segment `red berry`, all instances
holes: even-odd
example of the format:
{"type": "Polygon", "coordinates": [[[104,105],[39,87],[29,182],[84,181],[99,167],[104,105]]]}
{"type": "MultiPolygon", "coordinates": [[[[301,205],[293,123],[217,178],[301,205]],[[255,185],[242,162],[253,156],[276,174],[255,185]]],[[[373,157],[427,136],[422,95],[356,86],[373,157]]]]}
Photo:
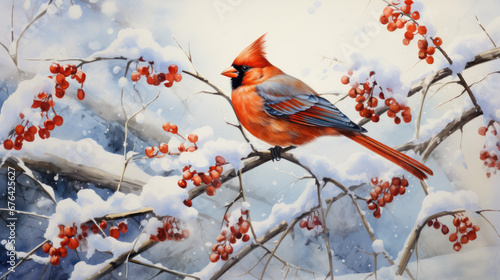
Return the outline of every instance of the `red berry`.
{"type": "Polygon", "coordinates": [[[460,239],[460,243],[463,244],[467,244],[469,241],[469,239],[467,235],[462,235],[460,239]]]}
{"type": "Polygon", "coordinates": [[[48,119],[44,121],[44,127],[49,130],[53,130],[55,127],[55,125],[53,121],[49,119],[48,119]]]}
{"type": "Polygon", "coordinates": [[[102,220],[99,225],[99,227],[103,230],[105,230],[107,227],[107,222],[104,220],[102,220]]]}
{"type": "Polygon", "coordinates": [[[434,38],[433,42],[435,46],[441,46],[442,44],[442,39],[439,37],[435,37],[437,38],[434,38]]]}
{"type": "Polygon", "coordinates": [[[198,136],[195,134],[189,134],[187,138],[188,138],[188,140],[192,143],[196,143],[198,140],[198,136]]]}
{"type": "Polygon", "coordinates": [[[55,266],[59,265],[60,263],[60,257],[58,256],[52,256],[50,259],[50,263],[55,266]]]}
{"type": "Polygon", "coordinates": [[[96,224],[92,224],[91,227],[91,232],[92,230],[93,234],[97,234],[99,231],[99,229],[97,225],[96,224]]]}
{"type": "Polygon", "coordinates": [[[472,230],[468,232],[467,235],[468,239],[471,241],[475,240],[477,237],[477,235],[475,231],[473,230],[472,230]]]}
{"type": "Polygon", "coordinates": [[[142,75],[148,75],[149,73],[149,68],[146,66],[142,66],[138,68],[137,71],[142,75]]]}
{"type": "Polygon", "coordinates": [[[67,251],[66,247],[61,247],[58,249],[59,253],[59,254],[61,258],[65,258],[67,255],[67,251]]]}
{"type": "Polygon", "coordinates": [[[218,253],[212,253],[209,258],[211,262],[215,263],[219,260],[220,256],[218,253]]]}
{"type": "Polygon", "coordinates": [[[216,194],[216,190],[213,186],[209,186],[206,188],[206,192],[208,196],[212,196],[216,194]]]}
{"type": "Polygon", "coordinates": [[[148,147],[145,149],[145,153],[148,158],[151,158],[155,156],[156,155],[154,147],[148,147]]]}
{"type": "Polygon", "coordinates": [[[476,225],[472,226],[472,229],[477,232],[478,231],[480,230],[480,227],[476,225]]]}
{"type": "MultiPolygon", "coordinates": [[[[487,131],[488,131],[488,128],[487,128],[483,126],[478,129],[478,134],[482,136],[485,136],[487,131]]],[[[17,131],[17,126],[16,128],[16,133],[17,131]]]]}
{"type": "Polygon", "coordinates": [[[434,62],[434,58],[431,56],[429,56],[426,58],[426,62],[429,64],[433,64],[434,62]]]}
{"type": "Polygon", "coordinates": [[[5,149],[7,150],[11,150],[14,146],[14,144],[12,140],[10,139],[6,139],[3,143],[5,149]]]}
{"type": "Polygon", "coordinates": [[[406,14],[410,13],[411,11],[411,6],[407,5],[403,5],[402,7],[401,5],[401,11],[406,14]]]}
{"type": "Polygon", "coordinates": [[[72,69],[70,65],[66,64],[61,66],[60,67],[60,73],[65,76],[70,76],[71,74],[72,69]]]}
{"type": "Polygon", "coordinates": [[[140,80],[141,74],[137,71],[133,71],[131,74],[131,80],[135,82],[139,80],[140,80]]]}
{"type": "Polygon", "coordinates": [[[411,15],[412,19],[417,20],[419,20],[420,19],[420,15],[418,11],[414,11],[411,15]]]}
{"type": "Polygon", "coordinates": [[[433,46],[429,47],[428,47],[426,51],[428,55],[433,55],[435,52],[435,47],[431,47],[433,46]]]}
{"type": "Polygon", "coordinates": [[[109,235],[114,238],[117,239],[118,239],[120,235],[120,231],[119,231],[118,227],[114,226],[113,225],[110,229],[109,235]]]}
{"type": "Polygon", "coordinates": [[[122,223],[121,221],[118,225],[118,228],[121,233],[127,233],[128,229],[128,227],[127,223],[122,221],[122,223]]]}
{"type": "Polygon", "coordinates": [[[73,249],[74,249],[78,248],[79,244],[79,241],[75,238],[74,237],[70,239],[68,244],[68,248],[73,249]]]}
{"type": "Polygon", "coordinates": [[[384,8],[383,13],[386,17],[390,17],[392,14],[394,10],[392,7],[388,6],[384,8]]]}
{"type": "Polygon", "coordinates": [[[396,21],[396,25],[398,29],[400,29],[404,28],[407,22],[405,19],[399,19],[396,21]]]}
{"type": "Polygon", "coordinates": [[[419,40],[418,43],[418,47],[419,49],[427,51],[428,45],[428,44],[427,40],[423,39],[421,40],[419,40]]]}
{"type": "Polygon", "coordinates": [[[169,128],[169,132],[174,133],[172,134],[177,134],[178,132],[178,127],[176,125],[172,124],[171,124],[169,128]]]}
{"type": "Polygon", "coordinates": [[[79,100],[83,100],[85,97],[85,93],[83,89],[78,89],[77,92],[77,97],[79,100]]]}
{"type": "Polygon", "coordinates": [[[349,84],[349,77],[345,75],[341,77],[341,83],[345,85],[349,84]]]}
{"type": "Polygon", "coordinates": [[[394,22],[390,22],[387,26],[387,30],[390,32],[392,32],[396,30],[397,28],[396,24],[394,22]]]}
{"type": "Polygon", "coordinates": [[[59,84],[61,84],[65,82],[65,75],[61,74],[57,74],[55,78],[56,82],[59,84]]]}
{"type": "Polygon", "coordinates": [[[59,73],[60,69],[60,68],[59,64],[55,63],[53,63],[52,65],[51,63],[49,70],[50,68],[50,72],[53,74],[55,74],[59,73]]]}
{"type": "Polygon", "coordinates": [[[192,205],[192,201],[189,199],[184,200],[183,202],[187,207],[191,207],[192,205]]]}
{"type": "Polygon", "coordinates": [[[240,227],[239,232],[243,234],[247,233],[250,227],[250,223],[246,220],[242,222],[240,227]]]}
{"type": "Polygon", "coordinates": [[[250,240],[250,236],[248,234],[244,234],[242,238],[242,241],[245,242],[249,241],[250,240]]]}
{"type": "Polygon", "coordinates": [[[84,83],[84,82],[86,78],[86,74],[82,71],[81,70],[76,73],[75,78],[78,83],[84,83]]]}
{"type": "Polygon", "coordinates": [[[226,164],[226,162],[224,158],[225,157],[219,156],[217,156],[216,159],[215,159],[218,165],[222,165],[226,164]]]}
{"type": "Polygon", "coordinates": [[[162,143],[162,145],[161,143],[159,147],[158,147],[160,152],[164,154],[167,154],[169,150],[168,147],[168,145],[164,143],[162,143]]]}
{"type": "Polygon", "coordinates": [[[418,27],[418,33],[421,35],[425,35],[427,32],[427,28],[424,26],[422,25],[418,27]]]}
{"type": "Polygon", "coordinates": [[[52,247],[50,243],[45,243],[42,247],[42,249],[44,253],[48,253],[51,247],[52,247]]]}
{"type": "Polygon", "coordinates": [[[173,64],[174,65],[170,65],[168,68],[169,73],[170,73],[174,74],[178,72],[178,68],[177,65],[173,64]]]}
{"type": "Polygon", "coordinates": [[[439,221],[436,220],[434,223],[434,225],[433,225],[435,229],[439,229],[441,225],[439,221]]]}
{"type": "Polygon", "coordinates": [[[452,233],[449,238],[450,243],[451,242],[455,242],[458,238],[457,233],[452,233]]]}
{"type": "Polygon", "coordinates": [[[175,74],[173,79],[174,79],[175,82],[180,82],[182,79],[182,75],[178,73],[176,74],[175,74]]]}
{"type": "Polygon", "coordinates": [[[454,250],[458,252],[459,251],[460,251],[462,247],[460,243],[458,242],[456,242],[453,247],[454,250]]]}
{"type": "Polygon", "coordinates": [[[416,25],[412,22],[411,22],[407,24],[406,28],[408,32],[413,33],[417,30],[417,29],[416,25]]]}
{"type": "Polygon", "coordinates": [[[381,15],[379,19],[380,23],[384,25],[390,22],[389,21],[389,20],[387,16],[383,15],[381,15]]]}

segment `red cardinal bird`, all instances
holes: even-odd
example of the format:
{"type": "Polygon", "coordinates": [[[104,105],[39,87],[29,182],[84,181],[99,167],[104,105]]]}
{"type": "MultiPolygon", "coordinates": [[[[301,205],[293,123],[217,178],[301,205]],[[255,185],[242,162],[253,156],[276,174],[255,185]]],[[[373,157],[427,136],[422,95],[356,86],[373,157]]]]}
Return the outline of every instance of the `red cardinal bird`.
{"type": "Polygon", "coordinates": [[[264,46],[265,40],[263,35],[240,53],[233,62],[232,66],[221,74],[231,78],[232,92],[231,97],[235,112],[243,127],[256,137],[278,148],[293,145],[301,145],[309,142],[320,136],[335,136],[342,135],[360,144],[403,168],[421,180],[426,179],[428,174],[433,175],[432,170],[415,160],[363,134],[366,130],[350,120],[339,109],[326,99],[321,97],[310,87],[300,80],[286,74],[267,60],[265,56],[264,46]]]}

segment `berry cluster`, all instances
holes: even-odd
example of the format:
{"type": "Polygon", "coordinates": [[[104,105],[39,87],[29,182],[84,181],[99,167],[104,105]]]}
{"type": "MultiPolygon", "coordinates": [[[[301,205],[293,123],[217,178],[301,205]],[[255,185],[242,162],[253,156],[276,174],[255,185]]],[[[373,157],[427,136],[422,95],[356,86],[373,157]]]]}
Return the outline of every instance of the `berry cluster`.
{"type": "Polygon", "coordinates": [[[412,4],[415,3],[411,0],[405,0],[403,4],[402,1],[397,0],[392,2],[392,5],[385,7],[382,14],[379,19],[380,23],[387,25],[387,29],[389,32],[393,32],[397,29],[402,29],[406,27],[406,31],[404,35],[403,43],[406,47],[415,37],[415,35],[421,35],[422,39],[418,40],[419,51],[418,56],[421,60],[426,59],[427,64],[433,64],[434,60],[433,55],[435,52],[435,46],[441,46],[442,42],[441,38],[437,37],[433,39],[428,36],[426,26],[419,24],[420,15],[419,11],[414,10],[412,13],[412,4]]]}
{"type": "MultiPolygon", "coordinates": [[[[52,94],[48,94],[44,92],[41,92],[35,95],[31,108],[40,110],[41,116],[44,120],[42,125],[32,125],[29,120],[25,119],[25,115],[20,112],[21,124],[17,125],[14,130],[3,143],[4,148],[7,150],[15,149],[16,150],[21,150],[23,145],[23,141],[32,142],[34,141],[37,133],[41,139],[48,139],[50,136],[50,132],[57,126],[61,126],[63,123],[63,117],[57,114],[54,108],[55,104],[52,94]]],[[[77,69],[76,65],[60,65],[54,62],[50,67],[50,73],[55,74],[55,79],[52,75],[48,77],[56,80],[55,95],[58,98],[63,98],[69,86],[69,82],[65,79],[68,77],[77,81],[82,86],[77,91],[77,96],[79,100],[83,100],[85,96],[83,89],[83,84],[86,78],[86,74],[82,71],[77,69]]]]}
{"type": "Polygon", "coordinates": [[[150,234],[150,240],[154,242],[169,240],[180,241],[189,237],[190,233],[188,229],[181,229],[185,226],[184,223],[172,216],[166,216],[162,221],[163,225],[164,226],[157,228],[157,235],[150,234]]]}
{"type": "MultiPolygon", "coordinates": [[[[67,251],[66,246],[70,249],[76,250],[80,246],[80,242],[88,237],[89,228],[94,234],[98,234],[100,230],[99,229],[105,230],[107,227],[107,223],[104,219],[99,225],[99,228],[96,224],[92,224],[90,227],[86,224],[82,224],[80,227],[80,231],[78,233],[78,227],[74,224],[70,226],[59,225],[60,232],[59,232],[58,236],[61,240],[60,243],[60,247],[56,248],[53,244],[49,243],[45,243],[42,248],[43,252],[47,253],[51,256],[50,260],[51,264],[56,265],[60,265],[60,259],[67,257],[67,251]]],[[[121,233],[126,233],[128,230],[128,226],[126,222],[122,221],[116,226],[111,226],[109,233],[111,237],[118,239],[121,231],[121,233]]]]}
{"type": "Polygon", "coordinates": [[[370,198],[367,199],[368,209],[371,210],[375,210],[373,214],[374,218],[381,218],[381,212],[380,207],[384,207],[387,203],[391,203],[396,195],[404,195],[409,184],[406,178],[402,177],[403,178],[397,177],[393,177],[390,183],[386,181],[379,181],[378,178],[372,178],[371,182],[374,186],[373,190],[370,193],[370,198]]]}
{"type": "Polygon", "coordinates": [[[211,262],[215,263],[220,260],[227,261],[229,257],[229,255],[233,253],[233,248],[231,244],[235,244],[239,238],[244,242],[250,241],[250,236],[247,234],[250,229],[250,223],[248,220],[248,210],[241,209],[241,214],[237,220],[237,222],[231,225],[231,223],[229,220],[230,216],[231,216],[229,212],[225,214],[224,220],[226,221],[226,227],[230,230],[226,229],[222,230],[220,235],[216,238],[218,243],[212,246],[212,253],[209,258],[211,262]]]}
{"type": "MultiPolygon", "coordinates": [[[[198,140],[198,135],[194,134],[190,134],[187,136],[187,140],[194,145],[188,147],[183,143],[177,148],[178,152],[174,152],[170,151],[167,144],[163,143],[156,147],[148,147],[145,149],[145,153],[148,158],[158,157],[162,157],[166,155],[178,155],[184,152],[195,152],[198,148],[196,144],[198,140]],[[164,155],[157,155],[161,153],[164,155]]],[[[186,138],[179,134],[177,125],[166,122],[163,126],[164,131],[171,133],[180,137],[186,142],[186,138]]]]}
{"type": "Polygon", "coordinates": [[[199,186],[203,183],[207,185],[206,191],[207,195],[212,196],[216,194],[216,189],[220,188],[222,184],[219,179],[223,171],[222,165],[226,164],[224,157],[220,156],[215,157],[216,165],[210,166],[208,172],[198,172],[195,170],[191,170],[191,166],[185,166],[183,170],[182,179],[178,181],[178,186],[182,188],[187,188],[187,181],[191,181],[194,186],[199,186]]]}
{"type": "MultiPolygon", "coordinates": [[[[212,166],[210,166],[208,172],[198,172],[195,170],[191,170],[191,166],[185,166],[182,171],[182,179],[178,181],[178,186],[182,188],[186,188],[188,184],[188,180],[192,182],[194,186],[199,186],[203,183],[207,185],[206,191],[207,195],[212,196],[216,194],[216,189],[220,188],[222,184],[219,179],[223,171],[223,165],[227,163],[223,156],[216,156],[215,160],[216,164],[212,166]]],[[[198,135],[192,133],[185,138],[179,134],[177,125],[167,122],[163,124],[163,129],[168,132],[178,136],[184,140],[189,142],[193,145],[188,147],[183,143],[177,148],[178,152],[173,152],[169,150],[169,146],[167,144],[163,143],[156,147],[148,147],[145,149],[145,153],[148,158],[158,157],[159,158],[168,155],[179,155],[184,152],[195,152],[198,148],[196,144],[198,140],[198,135]],[[162,152],[162,156],[158,154],[162,152]]],[[[191,200],[187,199],[183,203],[189,207],[193,206],[191,200]]]]}
{"type": "MultiPolygon", "coordinates": [[[[410,108],[405,105],[398,102],[393,98],[385,98],[384,89],[377,84],[375,71],[371,71],[366,81],[350,81],[354,71],[349,70],[347,75],[342,76],[341,81],[344,85],[351,84],[351,88],[349,91],[348,96],[355,99],[357,103],[354,110],[358,111],[360,116],[369,119],[374,122],[378,122],[380,120],[380,116],[374,112],[378,105],[380,100],[385,100],[385,105],[389,107],[389,110],[387,114],[390,118],[394,118],[395,124],[401,124],[401,118],[407,123],[411,122],[412,117],[410,108]],[[400,113],[401,117],[396,114],[400,113]]],[[[392,93],[392,89],[385,89],[385,92],[392,93]]]]}
{"type": "Polygon", "coordinates": [[[68,252],[66,246],[70,249],[74,250],[78,248],[80,244],[76,237],[77,233],[77,228],[75,225],[66,227],[63,225],[59,225],[60,232],[58,237],[62,239],[60,242],[60,247],[57,248],[50,243],[45,243],[42,247],[43,252],[47,253],[51,256],[50,261],[51,264],[56,266],[60,264],[61,258],[65,258],[68,252]]]}
{"type": "MultiPolygon", "coordinates": [[[[182,79],[182,75],[178,71],[178,65],[170,65],[168,68],[168,73],[157,72],[154,68],[154,61],[150,61],[148,66],[139,66],[136,70],[131,73],[131,80],[135,82],[139,81],[141,78],[141,76],[145,76],[148,84],[158,86],[164,82],[164,87],[171,87],[174,82],[180,82],[182,79]]],[[[138,61],[144,61],[142,58],[138,61]]]]}
{"type": "MultiPolygon", "coordinates": [[[[476,232],[480,230],[479,226],[473,224],[467,217],[462,214],[454,214],[453,224],[456,228],[456,231],[449,236],[449,241],[453,243],[453,249],[457,252],[461,250],[462,246],[473,240],[477,239],[477,234],[476,232]],[[461,234],[459,241],[458,239],[458,234],[461,234]]],[[[436,219],[428,222],[428,226],[437,229],[441,228],[441,232],[446,236],[449,232],[449,228],[444,224],[442,224],[436,219]]]]}
{"type": "Polygon", "coordinates": [[[310,231],[314,229],[318,232],[321,231],[322,231],[322,223],[319,218],[319,211],[317,210],[315,211],[310,213],[307,217],[302,219],[299,223],[300,228],[308,228],[306,229],[310,231]]]}
{"type": "Polygon", "coordinates": [[[486,171],[486,175],[489,179],[492,174],[496,174],[498,169],[500,171],[500,162],[498,159],[498,155],[500,152],[500,136],[497,131],[494,125],[494,122],[490,122],[487,127],[483,126],[478,129],[478,134],[482,136],[487,136],[488,130],[492,134],[487,137],[491,137],[493,141],[491,141],[493,147],[488,147],[487,148],[486,144],[480,152],[480,160],[483,161],[484,167],[486,171]],[[496,143],[496,150],[494,147],[496,143]]]}

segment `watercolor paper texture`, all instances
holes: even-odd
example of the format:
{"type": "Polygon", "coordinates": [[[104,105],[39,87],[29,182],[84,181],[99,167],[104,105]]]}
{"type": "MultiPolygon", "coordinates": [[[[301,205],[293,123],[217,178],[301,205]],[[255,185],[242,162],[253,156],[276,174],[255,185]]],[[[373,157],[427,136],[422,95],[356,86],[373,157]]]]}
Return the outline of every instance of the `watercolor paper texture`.
{"type": "Polygon", "coordinates": [[[496,0],[421,1],[339,0],[268,1],[232,0],[185,1],[107,0],[0,0],[0,279],[500,279],[500,94],[500,3],[496,0]]]}

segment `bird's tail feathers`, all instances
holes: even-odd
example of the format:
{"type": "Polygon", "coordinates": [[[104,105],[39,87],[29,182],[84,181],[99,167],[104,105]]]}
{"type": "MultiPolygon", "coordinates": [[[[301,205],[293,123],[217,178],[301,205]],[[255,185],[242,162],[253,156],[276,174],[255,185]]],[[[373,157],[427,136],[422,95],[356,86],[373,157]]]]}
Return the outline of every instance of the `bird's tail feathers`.
{"type": "Polygon", "coordinates": [[[423,164],[410,157],[387,146],[363,134],[355,132],[345,131],[347,132],[342,132],[343,135],[374,152],[390,161],[404,169],[412,174],[421,180],[427,179],[427,174],[433,175],[432,170],[423,164]]]}

